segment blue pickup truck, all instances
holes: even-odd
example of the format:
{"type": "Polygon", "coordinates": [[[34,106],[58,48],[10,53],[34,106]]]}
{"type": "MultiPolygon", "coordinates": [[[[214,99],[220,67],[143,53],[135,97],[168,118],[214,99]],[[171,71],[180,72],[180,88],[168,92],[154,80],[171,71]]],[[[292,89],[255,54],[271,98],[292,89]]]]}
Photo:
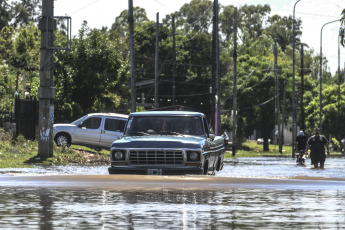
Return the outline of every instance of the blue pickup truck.
{"type": "Polygon", "coordinates": [[[125,129],[124,134],[122,138],[113,142],[110,153],[111,165],[108,169],[109,174],[131,174],[154,175],[173,175],[196,174],[213,175],[223,167],[225,147],[224,138],[210,133],[209,126],[206,118],[204,114],[196,112],[170,111],[154,111],[152,112],[138,112],[130,114],[125,129]]]}

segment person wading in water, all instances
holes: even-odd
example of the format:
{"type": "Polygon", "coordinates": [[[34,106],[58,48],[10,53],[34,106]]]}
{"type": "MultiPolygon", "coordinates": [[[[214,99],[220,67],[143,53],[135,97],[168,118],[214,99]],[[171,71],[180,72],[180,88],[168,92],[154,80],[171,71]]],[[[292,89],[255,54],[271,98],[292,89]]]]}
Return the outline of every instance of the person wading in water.
{"type": "Polygon", "coordinates": [[[327,152],[328,156],[330,154],[328,141],[324,135],[320,135],[320,129],[316,127],[315,131],[315,135],[311,136],[307,141],[306,154],[308,154],[308,150],[310,147],[310,150],[311,164],[314,165],[314,168],[318,168],[320,162],[320,168],[323,169],[324,167],[324,163],[326,158],[325,151],[325,147],[327,148],[327,152]]]}
{"type": "Polygon", "coordinates": [[[305,136],[303,131],[301,130],[300,130],[298,135],[295,140],[295,147],[297,152],[296,157],[296,162],[299,164],[304,164],[305,162],[305,151],[307,143],[308,138],[305,136]]]}

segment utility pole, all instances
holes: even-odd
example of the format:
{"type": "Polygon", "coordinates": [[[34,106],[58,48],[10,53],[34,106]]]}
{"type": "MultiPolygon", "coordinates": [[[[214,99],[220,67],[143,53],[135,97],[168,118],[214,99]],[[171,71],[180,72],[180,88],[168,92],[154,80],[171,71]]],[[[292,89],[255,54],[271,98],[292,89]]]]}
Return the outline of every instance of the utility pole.
{"type": "Polygon", "coordinates": [[[175,105],[176,97],[176,84],[175,80],[176,76],[176,44],[175,35],[176,31],[175,26],[175,18],[176,17],[172,16],[172,20],[173,38],[173,66],[172,87],[172,105],[175,105]]]}
{"type": "Polygon", "coordinates": [[[220,116],[220,88],[219,67],[219,45],[218,24],[218,0],[214,0],[213,5],[213,31],[212,36],[213,34],[212,41],[212,85],[211,106],[212,115],[214,118],[214,124],[215,134],[218,135],[220,130],[220,121],[221,123],[220,116]]]}
{"type": "Polygon", "coordinates": [[[159,56],[158,58],[159,40],[159,13],[157,13],[156,16],[156,39],[155,56],[155,83],[154,100],[154,108],[158,108],[159,107],[158,100],[158,74],[159,76],[158,69],[158,62],[159,56]]]}
{"type": "Polygon", "coordinates": [[[280,139],[281,139],[279,147],[279,151],[282,152],[282,148],[284,141],[284,132],[285,116],[285,111],[286,95],[286,82],[284,81],[283,98],[283,103],[282,120],[282,129],[280,139]]]}
{"type": "MultiPolygon", "coordinates": [[[[274,43],[274,64],[275,82],[275,91],[276,97],[275,95],[276,109],[276,113],[277,129],[277,135],[275,134],[277,137],[278,138],[279,146],[281,141],[280,134],[281,130],[280,129],[280,108],[279,103],[280,105],[279,98],[279,84],[278,73],[277,54],[277,41],[275,38],[274,43]]],[[[282,152],[279,148],[279,152],[282,153],[282,152]]]]}
{"type": "Polygon", "coordinates": [[[40,63],[40,87],[38,88],[39,108],[39,132],[38,151],[38,155],[43,158],[53,157],[53,135],[54,113],[54,108],[55,90],[53,81],[54,67],[54,50],[49,47],[54,47],[54,30],[56,30],[56,22],[54,18],[54,0],[42,0],[42,17],[39,21],[39,28],[41,31],[41,40],[40,63]]]}
{"type": "Polygon", "coordinates": [[[136,110],[136,86],[135,67],[135,61],[134,42],[134,27],[133,8],[133,0],[128,0],[129,10],[128,14],[129,32],[129,40],[130,60],[130,67],[131,87],[131,112],[135,112],[136,110]]]}
{"type": "Polygon", "coordinates": [[[220,78],[220,69],[219,50],[219,23],[218,16],[219,12],[218,5],[218,0],[215,0],[216,14],[216,64],[217,62],[216,68],[217,86],[217,123],[216,134],[219,135],[220,135],[221,129],[221,97],[220,78]]]}
{"type": "MultiPolygon", "coordinates": [[[[338,108],[337,121],[337,125],[340,126],[340,83],[341,79],[340,62],[340,35],[338,35],[338,108]]],[[[340,141],[340,133],[338,128],[338,141],[340,141]]]]}
{"type": "Polygon", "coordinates": [[[234,67],[234,74],[233,85],[234,83],[233,90],[233,121],[232,140],[232,155],[235,156],[236,152],[236,139],[237,119],[237,9],[235,6],[234,19],[234,49],[233,53],[234,67]]]}

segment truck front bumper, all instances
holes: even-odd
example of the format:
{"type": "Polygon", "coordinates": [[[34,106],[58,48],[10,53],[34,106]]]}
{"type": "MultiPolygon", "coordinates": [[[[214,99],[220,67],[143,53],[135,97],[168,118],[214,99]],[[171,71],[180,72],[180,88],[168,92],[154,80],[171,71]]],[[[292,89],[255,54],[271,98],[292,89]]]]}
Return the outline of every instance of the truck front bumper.
{"type": "Polygon", "coordinates": [[[108,168],[109,175],[110,174],[126,174],[147,175],[177,175],[196,174],[203,174],[204,171],[203,168],[197,167],[188,167],[184,166],[172,167],[167,167],[157,166],[151,165],[153,166],[112,166],[108,168]]]}

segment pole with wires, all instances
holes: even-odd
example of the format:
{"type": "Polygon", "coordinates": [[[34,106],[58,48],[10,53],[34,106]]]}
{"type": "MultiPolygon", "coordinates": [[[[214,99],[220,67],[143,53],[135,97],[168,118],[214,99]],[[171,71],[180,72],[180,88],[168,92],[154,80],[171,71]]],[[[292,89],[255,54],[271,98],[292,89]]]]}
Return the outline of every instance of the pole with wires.
{"type": "Polygon", "coordinates": [[[234,17],[234,49],[233,54],[234,66],[233,93],[234,97],[233,98],[233,121],[232,140],[232,155],[235,156],[236,152],[236,138],[237,118],[237,8],[235,8],[234,17]]]}
{"type": "Polygon", "coordinates": [[[133,0],[128,0],[129,8],[128,12],[129,32],[129,39],[130,59],[130,67],[131,87],[131,104],[130,109],[131,107],[131,112],[136,112],[136,85],[135,68],[135,64],[134,45],[134,28],[133,9],[133,0]]]}

